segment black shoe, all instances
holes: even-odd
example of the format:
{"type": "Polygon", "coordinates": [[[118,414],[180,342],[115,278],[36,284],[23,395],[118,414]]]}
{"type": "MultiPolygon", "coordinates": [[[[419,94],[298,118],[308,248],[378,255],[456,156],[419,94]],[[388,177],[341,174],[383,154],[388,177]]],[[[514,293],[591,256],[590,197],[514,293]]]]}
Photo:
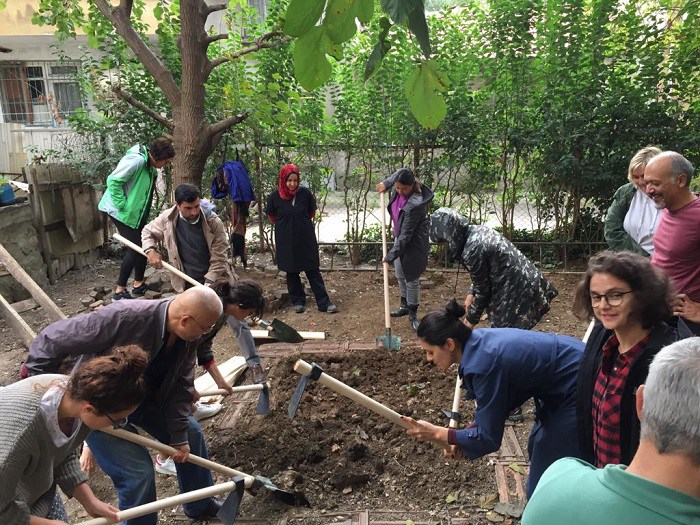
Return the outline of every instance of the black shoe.
{"type": "Polygon", "coordinates": [[[125,299],[133,299],[133,296],[127,291],[129,290],[122,290],[124,291],[118,293],[114,293],[113,300],[115,301],[125,299]]]}
{"type": "Polygon", "coordinates": [[[261,384],[266,382],[267,376],[264,370],[260,364],[255,364],[250,367],[253,377],[253,383],[261,384]]]}
{"type": "Polygon", "coordinates": [[[212,497],[209,505],[207,509],[202,513],[195,516],[191,516],[186,511],[185,513],[190,519],[199,521],[203,521],[211,519],[216,518],[218,513],[223,505],[224,499],[212,497]]]}
{"type": "Polygon", "coordinates": [[[299,314],[304,312],[305,310],[305,305],[295,305],[293,306],[295,313],[299,314]]]}
{"type": "Polygon", "coordinates": [[[409,321],[413,330],[416,332],[420,323],[417,317],[417,313],[419,305],[408,305],[409,314],[408,312],[409,317],[409,321]]]}
{"type": "Polygon", "coordinates": [[[508,420],[512,422],[521,422],[524,420],[524,416],[522,412],[522,407],[518,407],[511,411],[508,417],[508,420]]]}
{"type": "Polygon", "coordinates": [[[322,310],[324,313],[333,314],[337,313],[339,311],[337,307],[333,304],[331,304],[324,310],[322,310]]]}
{"type": "Polygon", "coordinates": [[[141,282],[143,283],[141,285],[137,287],[133,287],[131,293],[134,295],[139,296],[143,296],[148,290],[148,288],[145,282],[141,282]]]}
{"type": "Polygon", "coordinates": [[[247,260],[247,258],[243,257],[241,257],[241,261],[244,268],[245,269],[247,269],[248,265],[247,260]]]}
{"type": "Polygon", "coordinates": [[[408,315],[409,311],[406,297],[401,297],[401,301],[400,306],[396,309],[390,312],[390,317],[400,317],[408,315]]]}

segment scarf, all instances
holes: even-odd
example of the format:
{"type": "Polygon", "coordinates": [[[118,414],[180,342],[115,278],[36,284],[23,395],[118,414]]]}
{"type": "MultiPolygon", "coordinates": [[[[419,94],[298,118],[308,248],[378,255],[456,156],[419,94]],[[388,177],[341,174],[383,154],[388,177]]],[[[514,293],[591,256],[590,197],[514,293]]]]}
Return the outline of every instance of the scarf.
{"type": "Polygon", "coordinates": [[[286,183],[289,176],[294,173],[300,178],[300,174],[298,169],[296,165],[290,164],[285,164],[282,168],[279,173],[278,190],[280,197],[285,200],[291,201],[298,190],[299,185],[296,190],[292,192],[287,186],[286,183]]]}

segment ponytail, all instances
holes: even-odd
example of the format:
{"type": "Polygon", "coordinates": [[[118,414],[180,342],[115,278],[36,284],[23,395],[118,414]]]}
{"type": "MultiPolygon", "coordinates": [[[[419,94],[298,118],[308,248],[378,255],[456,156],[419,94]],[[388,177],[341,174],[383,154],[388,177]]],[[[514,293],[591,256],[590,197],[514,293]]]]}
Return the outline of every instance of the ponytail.
{"type": "Polygon", "coordinates": [[[466,309],[453,298],[443,309],[430,312],[423,317],[419,325],[417,332],[418,337],[431,345],[439,346],[443,346],[448,338],[453,339],[460,348],[469,340],[472,331],[460,320],[466,313],[466,309]]]}
{"type": "Polygon", "coordinates": [[[66,392],[74,399],[83,401],[93,405],[100,414],[116,413],[129,409],[141,403],[147,394],[146,385],[143,376],[149,360],[147,353],[138,345],[115,347],[110,354],[95,358],[82,365],[72,376],[68,382],[66,392]]]}
{"type": "Polygon", "coordinates": [[[254,309],[254,316],[261,317],[264,312],[266,303],[262,289],[258,283],[248,280],[240,281],[232,285],[226,280],[219,280],[211,286],[220,298],[225,309],[228,304],[237,305],[243,309],[254,309]]]}

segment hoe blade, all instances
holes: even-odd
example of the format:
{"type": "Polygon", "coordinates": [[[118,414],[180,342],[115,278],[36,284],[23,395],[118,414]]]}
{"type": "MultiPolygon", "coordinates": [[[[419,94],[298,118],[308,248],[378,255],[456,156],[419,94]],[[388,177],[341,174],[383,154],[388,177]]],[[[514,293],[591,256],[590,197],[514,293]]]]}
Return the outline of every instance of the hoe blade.
{"type": "Polygon", "coordinates": [[[260,391],[257,408],[257,415],[268,415],[269,413],[270,400],[269,397],[269,389],[267,385],[264,385],[264,388],[260,391]]]}
{"type": "Polygon", "coordinates": [[[229,493],[217,515],[225,525],[233,525],[237,517],[245,486],[243,476],[239,476],[234,479],[237,487],[236,490],[229,493]]]}

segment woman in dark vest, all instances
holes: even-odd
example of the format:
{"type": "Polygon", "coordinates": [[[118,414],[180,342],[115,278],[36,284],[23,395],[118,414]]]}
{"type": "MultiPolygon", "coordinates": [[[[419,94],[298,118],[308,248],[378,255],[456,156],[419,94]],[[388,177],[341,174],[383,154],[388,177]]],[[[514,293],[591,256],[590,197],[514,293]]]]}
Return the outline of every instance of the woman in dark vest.
{"type": "Polygon", "coordinates": [[[672,316],[672,287],[668,277],[644,256],[627,251],[618,252],[604,251],[590,259],[587,272],[575,295],[574,312],[583,320],[595,316],[596,324],[588,340],[581,363],[577,385],[577,417],[581,458],[599,468],[609,464],[629,464],[639,445],[640,426],[635,403],[636,389],[645,382],[653,356],[665,346],[693,334],[680,322],[677,328],[666,323],[672,316]]]}
{"type": "Polygon", "coordinates": [[[301,271],[305,272],[314,295],[318,311],[335,314],[339,309],[330,301],[320,270],[319,250],[314,229],[313,218],[317,210],[316,199],[309,189],[300,186],[300,176],[298,168],[292,164],[285,164],[279,174],[278,189],[270,194],[267,200],[266,213],[275,226],[275,240],[278,269],[286,272],[287,286],[295,312],[300,313],[305,312],[306,295],[300,276],[301,271]]]}
{"type": "Polygon", "coordinates": [[[392,264],[400,287],[401,301],[399,308],[391,312],[392,318],[408,315],[412,330],[417,330],[419,322],[417,316],[419,304],[420,288],[419,278],[427,266],[429,250],[429,228],[428,207],[435,194],[431,189],[417,181],[413,172],[407,168],[401,168],[375,187],[380,193],[394,187],[388,206],[388,210],[394,225],[394,243],[385,260],[385,264],[392,264]]]}

